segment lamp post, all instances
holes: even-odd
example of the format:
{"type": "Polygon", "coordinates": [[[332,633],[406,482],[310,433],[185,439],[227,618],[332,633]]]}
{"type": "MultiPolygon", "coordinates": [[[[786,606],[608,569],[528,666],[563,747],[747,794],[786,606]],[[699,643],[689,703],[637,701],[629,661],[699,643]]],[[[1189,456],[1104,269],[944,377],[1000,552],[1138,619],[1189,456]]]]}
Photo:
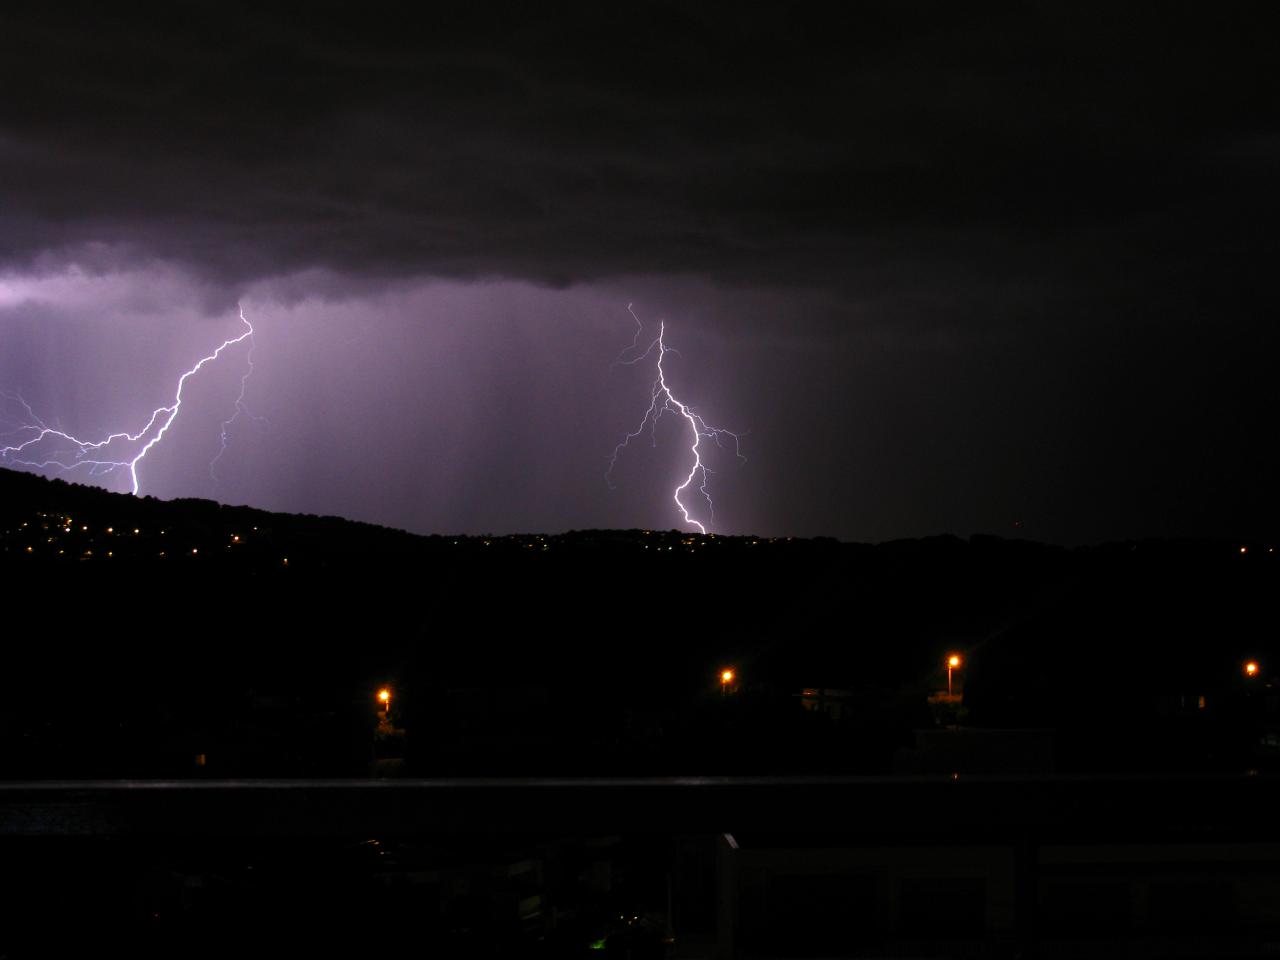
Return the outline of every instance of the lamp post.
{"type": "Polygon", "coordinates": [[[389,718],[389,706],[391,699],[391,693],[389,688],[383,688],[378,691],[377,698],[382,705],[384,714],[389,718]]]}
{"type": "Polygon", "coordinates": [[[722,689],[722,696],[727,696],[729,686],[735,678],[735,671],[729,667],[721,671],[720,677],[722,689]]]}
{"type": "Polygon", "coordinates": [[[948,656],[947,663],[948,699],[951,699],[953,695],[953,685],[952,678],[953,670],[959,668],[962,662],[960,656],[956,654],[952,654],[948,656]]]}
{"type": "Polygon", "coordinates": [[[1256,661],[1250,660],[1244,664],[1244,672],[1247,677],[1252,678],[1257,676],[1259,672],[1259,665],[1256,661]]]}

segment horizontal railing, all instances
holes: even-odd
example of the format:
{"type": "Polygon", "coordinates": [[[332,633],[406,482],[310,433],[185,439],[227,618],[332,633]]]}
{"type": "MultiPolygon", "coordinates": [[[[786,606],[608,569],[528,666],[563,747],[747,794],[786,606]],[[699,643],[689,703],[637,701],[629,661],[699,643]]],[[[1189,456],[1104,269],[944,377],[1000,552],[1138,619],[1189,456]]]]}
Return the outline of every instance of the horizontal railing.
{"type": "Polygon", "coordinates": [[[291,836],[426,835],[444,833],[794,833],[825,842],[1022,842],[1232,840],[1280,839],[1280,776],[1101,776],[987,777],[958,775],[918,777],[691,777],[587,779],[552,778],[298,780],[50,781],[0,782],[0,836],[71,836],[260,835],[291,836]]]}

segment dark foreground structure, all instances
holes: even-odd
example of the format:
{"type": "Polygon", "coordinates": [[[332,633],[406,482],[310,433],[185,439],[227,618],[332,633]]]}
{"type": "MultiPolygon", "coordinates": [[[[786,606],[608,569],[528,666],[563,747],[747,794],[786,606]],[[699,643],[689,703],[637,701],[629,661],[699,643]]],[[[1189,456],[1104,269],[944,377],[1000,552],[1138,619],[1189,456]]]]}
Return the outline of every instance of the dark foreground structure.
{"type": "Polygon", "coordinates": [[[140,956],[420,954],[442,956],[817,957],[908,956],[935,957],[1259,957],[1273,955],[1280,935],[1280,781],[1270,776],[983,778],[961,775],[911,778],[686,778],[607,780],[518,780],[39,782],[0,785],[0,872],[5,887],[2,953],[7,957],[56,956],[126,942],[140,956]]]}

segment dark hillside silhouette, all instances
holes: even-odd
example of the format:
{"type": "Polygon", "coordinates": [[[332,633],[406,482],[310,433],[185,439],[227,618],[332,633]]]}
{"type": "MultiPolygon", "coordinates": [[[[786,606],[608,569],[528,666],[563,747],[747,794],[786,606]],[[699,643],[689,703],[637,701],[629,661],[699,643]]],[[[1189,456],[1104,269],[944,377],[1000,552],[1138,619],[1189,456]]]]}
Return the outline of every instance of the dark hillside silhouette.
{"type": "Polygon", "coordinates": [[[422,536],[330,517],[285,515],[197,500],[162,502],[0,470],[0,559],[7,589],[1,775],[365,774],[374,752],[393,752],[414,773],[889,772],[929,728],[1044,729],[1062,770],[1231,769],[1269,764],[1275,730],[1273,597],[1280,561],[1266,544],[1151,541],[1074,549],[982,536],[864,544],[630,530],[496,536],[422,536]],[[375,749],[374,689],[393,686],[396,739],[375,749]],[[937,703],[950,650],[964,653],[954,704],[937,703]],[[731,690],[716,679],[725,665],[737,671],[731,690]],[[1261,664],[1260,676],[1240,673],[1249,658],[1261,664]]]}

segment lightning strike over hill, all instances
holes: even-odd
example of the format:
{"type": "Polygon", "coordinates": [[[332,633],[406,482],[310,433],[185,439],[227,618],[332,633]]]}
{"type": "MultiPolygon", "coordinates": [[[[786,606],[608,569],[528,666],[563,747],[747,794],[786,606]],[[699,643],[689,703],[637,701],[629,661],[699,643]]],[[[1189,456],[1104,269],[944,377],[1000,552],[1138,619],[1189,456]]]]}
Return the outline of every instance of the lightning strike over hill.
{"type": "Polygon", "coordinates": [[[55,469],[65,471],[88,467],[88,476],[100,476],[122,469],[129,471],[132,494],[137,495],[140,489],[138,465],[161,440],[178,417],[183,401],[183,391],[187,380],[230,348],[246,341],[249,346],[248,369],[242,378],[235,414],[222,424],[222,449],[210,464],[210,470],[226,449],[228,428],[245,408],[243,402],[247,381],[253,370],[252,355],[254,329],[241,308],[238,316],[246,329],[239,335],[225,340],[213,351],[199,360],[178,378],[172,403],[155,409],[141,429],[131,433],[126,430],[112,433],[99,440],[85,440],[49,425],[36,414],[25,400],[15,395],[4,395],[5,399],[22,407],[23,419],[2,435],[14,439],[0,447],[0,463],[37,469],[55,469]]]}
{"type": "MultiPolygon", "coordinates": [[[[220,430],[220,449],[209,462],[209,473],[211,481],[216,486],[218,482],[216,467],[227,451],[230,440],[228,432],[234,423],[243,416],[260,423],[266,423],[266,418],[254,415],[245,404],[245,396],[248,382],[254,371],[253,357],[255,344],[252,335],[252,327],[250,333],[248,351],[246,355],[246,368],[240,380],[240,388],[235,403],[235,408],[232,416],[222,422],[220,430]]],[[[241,307],[240,318],[248,323],[241,307]]]]}
{"type": "Polygon", "coordinates": [[[612,476],[621,452],[648,427],[650,431],[652,443],[655,447],[657,422],[668,412],[683,418],[688,424],[691,440],[689,449],[693,462],[686,478],[673,492],[673,499],[686,524],[696,527],[700,533],[707,533],[707,526],[693,516],[681,496],[696,480],[699,493],[706,502],[709,523],[715,521],[714,504],[708,488],[712,471],[703,460],[701,446],[703,439],[712,439],[720,449],[725,447],[725,438],[731,438],[734,456],[743,463],[747,459],[740,453],[740,435],[731,431],[709,425],[703,418],[674,396],[666,379],[664,361],[668,353],[677,353],[665,343],[665,321],[661,321],[658,335],[640,355],[625,360],[627,354],[638,349],[643,327],[629,303],[627,308],[637,326],[633,342],[619,357],[616,363],[629,366],[635,365],[657,352],[657,375],[652,385],[651,402],[640,425],[626,436],[614,449],[605,478],[613,490],[612,476]]]}

